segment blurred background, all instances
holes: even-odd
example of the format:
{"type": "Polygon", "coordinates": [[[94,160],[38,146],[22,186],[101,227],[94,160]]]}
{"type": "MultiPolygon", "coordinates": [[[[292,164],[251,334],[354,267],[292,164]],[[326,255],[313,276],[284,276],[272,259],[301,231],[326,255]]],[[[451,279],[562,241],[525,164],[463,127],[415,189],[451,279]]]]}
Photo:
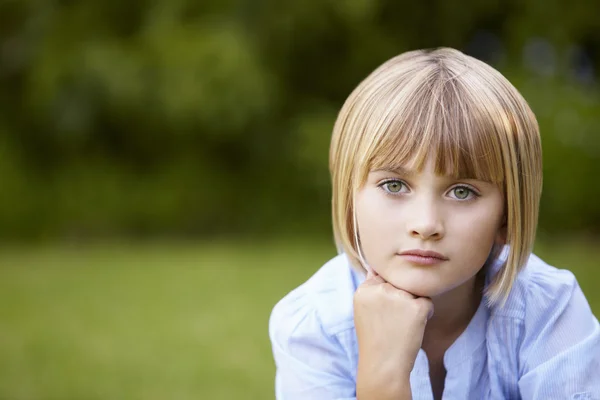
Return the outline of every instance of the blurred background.
{"type": "Polygon", "coordinates": [[[272,399],[274,370],[267,333],[268,316],[277,299],[302,282],[335,253],[330,226],[330,193],[327,163],[330,134],[338,110],[353,88],[380,63],[408,49],[452,46],[496,66],[522,92],[538,117],[543,139],[545,177],[537,252],[549,263],[574,271],[597,316],[600,311],[600,176],[600,5],[597,1],[479,0],[447,1],[335,0],[204,0],[60,1],[0,0],[0,399],[272,399]]]}

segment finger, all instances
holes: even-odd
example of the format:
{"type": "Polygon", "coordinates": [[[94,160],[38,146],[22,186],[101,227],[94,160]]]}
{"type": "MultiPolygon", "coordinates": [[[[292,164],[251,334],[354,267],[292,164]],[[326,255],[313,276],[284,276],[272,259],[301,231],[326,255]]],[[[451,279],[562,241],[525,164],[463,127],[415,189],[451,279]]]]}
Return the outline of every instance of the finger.
{"type": "Polygon", "coordinates": [[[417,300],[419,297],[405,290],[399,288],[388,282],[381,286],[383,286],[386,291],[400,297],[412,300],[417,300]]]}
{"type": "Polygon", "coordinates": [[[376,276],[365,280],[363,283],[363,285],[374,285],[383,284],[387,282],[382,278],[380,276],[376,276]]]}
{"type": "Polygon", "coordinates": [[[424,307],[426,311],[427,309],[427,321],[431,319],[433,317],[434,311],[434,307],[433,303],[430,298],[426,297],[419,297],[415,299],[415,300],[420,302],[424,307]]]}
{"type": "Polygon", "coordinates": [[[427,321],[428,321],[433,317],[434,313],[434,307],[433,302],[430,301],[429,304],[429,309],[427,317],[427,321]]]}

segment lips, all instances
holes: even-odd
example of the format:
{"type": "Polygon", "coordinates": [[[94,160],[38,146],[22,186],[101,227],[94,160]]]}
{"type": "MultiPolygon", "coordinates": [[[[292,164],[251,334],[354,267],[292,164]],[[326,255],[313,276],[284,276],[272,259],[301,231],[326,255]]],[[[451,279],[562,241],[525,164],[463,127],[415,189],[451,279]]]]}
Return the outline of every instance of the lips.
{"type": "Polygon", "coordinates": [[[448,260],[448,257],[441,254],[433,251],[417,249],[413,249],[399,253],[402,258],[412,263],[422,265],[432,265],[440,263],[448,260]]]}
{"type": "Polygon", "coordinates": [[[399,255],[404,256],[415,256],[431,258],[435,258],[439,259],[443,261],[448,260],[448,258],[441,254],[433,251],[424,250],[416,249],[412,249],[414,250],[410,250],[399,253],[399,255]]]}

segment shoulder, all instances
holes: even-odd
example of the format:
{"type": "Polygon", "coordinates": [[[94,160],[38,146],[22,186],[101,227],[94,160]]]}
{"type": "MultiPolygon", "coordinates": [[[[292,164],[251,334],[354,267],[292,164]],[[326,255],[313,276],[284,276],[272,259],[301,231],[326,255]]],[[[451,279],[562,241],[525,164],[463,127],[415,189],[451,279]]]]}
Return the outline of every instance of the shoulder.
{"type": "Polygon", "coordinates": [[[328,336],[333,336],[342,331],[353,327],[353,295],[362,278],[358,272],[354,270],[346,256],[341,254],[328,261],[313,275],[306,281],[283,297],[274,307],[271,313],[269,324],[271,339],[281,343],[294,335],[326,334],[328,336]]]}
{"type": "Polygon", "coordinates": [[[509,298],[508,307],[504,312],[512,313],[512,317],[519,322],[515,325],[508,324],[498,328],[499,332],[514,331],[519,339],[508,343],[508,350],[516,350],[512,361],[515,368],[521,398],[577,398],[577,394],[582,396],[600,392],[600,385],[595,372],[600,364],[600,326],[589,305],[575,277],[570,271],[558,269],[547,264],[537,257],[532,255],[525,269],[519,274],[509,298]]]}
{"type": "Polygon", "coordinates": [[[355,384],[356,356],[354,352],[352,303],[354,291],[359,279],[359,274],[352,269],[346,257],[342,255],[330,260],[305,282],[285,296],[274,306],[269,323],[269,332],[276,369],[276,398],[351,398],[355,396],[355,384]]]}
{"type": "Polygon", "coordinates": [[[574,292],[580,288],[574,275],[571,271],[557,268],[548,264],[534,254],[532,254],[523,270],[519,273],[514,283],[506,303],[503,307],[499,307],[494,311],[498,314],[521,320],[527,322],[554,311],[560,305],[565,306],[571,301],[574,292]]]}
{"type": "Polygon", "coordinates": [[[525,268],[520,274],[514,285],[505,308],[500,312],[519,320],[522,332],[520,350],[523,368],[529,368],[543,363],[558,354],[569,354],[569,351],[592,341],[598,342],[599,327],[598,321],[594,315],[573,273],[567,270],[559,269],[549,265],[536,256],[532,254],[525,268]]]}

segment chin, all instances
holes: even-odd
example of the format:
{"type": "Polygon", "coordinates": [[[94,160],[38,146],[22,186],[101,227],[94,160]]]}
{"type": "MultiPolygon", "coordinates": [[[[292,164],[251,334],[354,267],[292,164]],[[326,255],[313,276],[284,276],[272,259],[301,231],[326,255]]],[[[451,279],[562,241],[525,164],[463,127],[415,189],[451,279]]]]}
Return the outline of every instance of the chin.
{"type": "Polygon", "coordinates": [[[399,289],[403,290],[414,295],[418,297],[427,297],[432,298],[440,295],[449,290],[441,285],[439,283],[434,285],[427,285],[422,282],[408,282],[404,280],[397,279],[395,283],[393,279],[392,279],[387,281],[399,289]]]}
{"type": "Polygon", "coordinates": [[[409,290],[405,290],[408,292],[418,297],[424,297],[433,298],[440,295],[441,294],[445,292],[442,290],[437,289],[419,288],[415,288],[417,289],[409,290]]]}

